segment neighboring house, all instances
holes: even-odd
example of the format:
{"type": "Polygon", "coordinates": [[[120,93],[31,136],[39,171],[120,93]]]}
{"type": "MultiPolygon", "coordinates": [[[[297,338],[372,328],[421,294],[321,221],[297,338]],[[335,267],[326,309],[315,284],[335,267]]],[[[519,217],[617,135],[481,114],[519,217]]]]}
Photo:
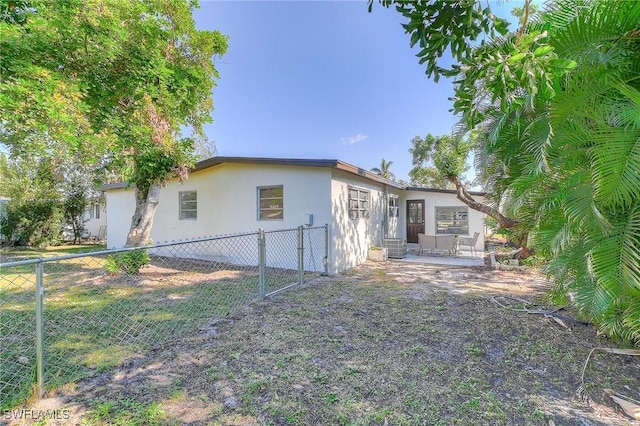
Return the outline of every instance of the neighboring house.
{"type": "Polygon", "coordinates": [[[84,235],[95,238],[102,238],[101,233],[101,228],[103,231],[107,225],[106,207],[104,202],[101,203],[97,201],[91,201],[88,205],[83,217],[84,223],[84,235]]]}
{"type": "MultiPolygon", "coordinates": [[[[162,189],[151,235],[154,242],[190,239],[204,236],[245,232],[262,228],[266,231],[298,227],[307,224],[309,214],[313,215],[313,226],[329,225],[329,273],[335,273],[364,262],[371,245],[382,245],[384,238],[405,238],[410,242],[417,242],[417,233],[445,233],[471,236],[475,232],[483,233],[483,214],[469,208],[456,198],[454,191],[407,187],[385,179],[371,172],[338,160],[291,159],[232,157],[214,157],[198,163],[190,174],[189,179],[181,184],[175,179],[162,189]]],[[[135,206],[133,189],[124,184],[105,185],[108,238],[107,248],[124,246],[135,206]]],[[[484,251],[484,239],[480,237],[476,249],[484,251]]],[[[481,201],[482,193],[471,193],[481,201]]]]}

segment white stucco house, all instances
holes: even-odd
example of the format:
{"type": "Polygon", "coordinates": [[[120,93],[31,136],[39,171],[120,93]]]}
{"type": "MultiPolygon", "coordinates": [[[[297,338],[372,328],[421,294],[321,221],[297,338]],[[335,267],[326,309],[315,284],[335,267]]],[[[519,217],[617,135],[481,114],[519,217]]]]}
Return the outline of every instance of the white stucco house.
{"type": "MultiPolygon", "coordinates": [[[[162,189],[152,231],[153,242],[160,242],[251,231],[261,228],[267,231],[297,227],[308,223],[309,215],[313,215],[313,224],[317,226],[329,224],[329,273],[335,273],[365,262],[369,247],[382,245],[384,238],[400,238],[416,243],[418,233],[472,236],[475,231],[481,233],[476,246],[477,251],[484,251],[483,231],[484,227],[483,214],[469,208],[456,198],[454,191],[408,187],[385,179],[371,172],[339,160],[230,157],[213,157],[197,163],[186,182],[171,181],[162,189]]],[[[114,248],[124,246],[135,206],[133,189],[125,184],[112,184],[103,186],[106,195],[107,247],[114,248]]],[[[482,193],[472,192],[482,202],[482,193]]]]}

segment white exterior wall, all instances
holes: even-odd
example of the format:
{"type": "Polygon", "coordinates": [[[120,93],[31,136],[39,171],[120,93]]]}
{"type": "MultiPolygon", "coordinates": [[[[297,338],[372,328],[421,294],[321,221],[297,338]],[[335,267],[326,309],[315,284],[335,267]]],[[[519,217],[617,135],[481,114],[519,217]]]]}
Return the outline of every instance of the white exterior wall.
{"type": "MultiPolygon", "coordinates": [[[[296,228],[305,224],[307,214],[313,214],[313,226],[329,225],[329,273],[336,273],[366,261],[369,247],[382,245],[385,234],[384,218],[388,218],[388,238],[406,238],[406,200],[425,200],[425,233],[435,235],[435,207],[440,206],[465,206],[454,194],[423,191],[405,191],[330,167],[309,167],[278,165],[258,165],[225,163],[193,173],[183,185],[174,180],[162,189],[151,235],[153,241],[158,243],[237,233],[252,232],[262,228],[266,231],[296,228]],[[283,220],[258,220],[258,187],[282,185],[284,194],[283,220]],[[348,190],[350,186],[370,191],[369,218],[350,219],[348,209],[348,190]],[[179,220],[179,192],[197,190],[197,220],[179,220]],[[388,216],[387,194],[398,194],[398,217],[388,216]]],[[[106,191],[108,248],[122,247],[126,240],[135,206],[133,189],[120,189],[106,191]]],[[[284,237],[279,234],[267,234],[267,263],[272,266],[293,268],[293,263],[278,264],[280,258],[286,258],[288,263],[295,258],[295,232],[284,237]],[[278,245],[288,252],[276,251],[278,245]]],[[[199,253],[189,252],[189,256],[225,261],[233,263],[238,250],[220,243],[202,244],[199,253]]],[[[468,208],[470,236],[475,232],[481,233],[476,248],[480,251],[484,251],[484,214],[468,208]]],[[[312,265],[305,265],[307,269],[322,270],[324,253],[318,253],[317,247],[310,254],[305,240],[305,255],[313,259],[312,265]]],[[[251,240],[247,245],[250,249],[241,261],[245,264],[257,264],[257,245],[251,240]]],[[[161,254],[171,255],[168,249],[161,254]]]]}
{"type": "Polygon", "coordinates": [[[402,191],[398,189],[394,188],[389,188],[389,194],[397,196],[398,206],[398,215],[394,217],[389,216],[388,220],[389,224],[388,229],[388,238],[406,238],[406,228],[403,232],[401,226],[403,214],[406,214],[404,209],[402,205],[403,203],[402,191]]]}
{"type": "MultiPolygon", "coordinates": [[[[313,226],[321,226],[331,223],[330,168],[221,164],[191,174],[188,180],[181,184],[176,179],[161,190],[160,201],[157,209],[151,234],[152,240],[157,243],[255,231],[262,227],[265,231],[296,228],[306,224],[306,214],[313,214],[313,226]],[[258,220],[258,187],[283,185],[283,220],[258,220]],[[179,220],[179,192],[197,190],[197,219],[179,220]]],[[[135,206],[134,190],[107,190],[108,248],[121,247],[125,244],[135,206]]],[[[271,266],[291,267],[291,259],[297,259],[295,233],[267,235],[267,261],[271,266]],[[277,246],[288,251],[285,256],[288,260],[286,264],[272,264],[271,260],[279,258],[274,250],[277,246]]],[[[222,244],[201,244],[212,249],[207,252],[192,254],[196,257],[214,255],[222,261],[230,260],[232,247],[222,244]]],[[[255,247],[250,242],[242,261],[248,264],[257,262],[257,239],[255,247]]],[[[313,269],[322,270],[324,253],[314,253],[313,269]]],[[[185,246],[185,251],[192,250],[185,246]]]]}
{"type": "Polygon", "coordinates": [[[344,270],[366,261],[368,254],[368,249],[372,246],[381,246],[384,238],[384,209],[386,208],[385,193],[383,185],[341,171],[333,170],[333,179],[331,183],[331,207],[333,214],[333,223],[330,234],[330,274],[344,270]],[[350,219],[348,211],[348,190],[350,186],[370,191],[370,211],[369,218],[350,219]]]}
{"type": "Polygon", "coordinates": [[[135,210],[135,204],[134,191],[131,189],[118,189],[105,191],[106,205],[107,231],[107,248],[119,248],[124,246],[131,223],[131,219],[135,210]]]}
{"type": "MultiPolygon", "coordinates": [[[[99,208],[100,218],[91,218],[89,214],[85,211],[84,218],[84,222],[85,232],[90,234],[92,236],[98,236],[101,226],[107,226],[107,220],[106,218],[107,214],[107,210],[105,205],[101,205],[97,208],[99,208]]],[[[95,211],[95,204],[90,207],[95,211]]]]}
{"type": "MultiPolygon", "coordinates": [[[[422,191],[403,191],[401,198],[399,220],[400,233],[405,239],[407,234],[406,223],[406,204],[407,200],[425,200],[425,234],[432,235],[436,235],[436,217],[435,215],[436,207],[453,207],[460,206],[468,208],[469,236],[472,237],[474,232],[479,232],[479,237],[476,244],[476,249],[480,252],[484,251],[484,214],[469,207],[461,201],[457,199],[455,194],[451,193],[446,193],[422,191]]],[[[477,201],[484,202],[484,197],[480,196],[473,196],[477,201]]]]}

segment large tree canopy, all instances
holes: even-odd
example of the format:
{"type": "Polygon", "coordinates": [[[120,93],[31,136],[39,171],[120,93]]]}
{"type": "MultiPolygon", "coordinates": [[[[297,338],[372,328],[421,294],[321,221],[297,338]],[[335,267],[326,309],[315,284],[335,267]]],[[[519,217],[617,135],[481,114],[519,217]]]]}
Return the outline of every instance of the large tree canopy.
{"type": "MultiPolygon", "coordinates": [[[[588,0],[559,0],[549,3],[538,12],[526,8],[520,12],[520,29],[507,34],[488,8],[480,10],[479,1],[397,1],[399,11],[409,19],[405,28],[411,36],[411,43],[421,45],[420,59],[427,64],[427,74],[434,75],[439,71],[455,77],[454,111],[461,116],[461,129],[477,132],[476,159],[479,173],[489,194],[507,215],[529,226],[529,245],[552,258],[548,269],[556,279],[558,294],[570,295],[578,308],[597,323],[604,332],[639,345],[640,338],[640,119],[640,3],[588,0]],[[448,45],[457,64],[443,71],[436,66],[448,45]],[[467,13],[449,16],[449,8],[467,13]],[[446,13],[454,22],[442,25],[446,13]]],[[[383,0],[383,4],[397,3],[383,0]]]]}
{"type": "Polygon", "coordinates": [[[148,241],[161,183],[173,176],[184,178],[193,160],[195,141],[205,138],[202,126],[211,120],[211,92],[218,74],[212,61],[214,56],[223,54],[227,47],[227,38],[218,32],[196,30],[191,11],[198,4],[194,1],[152,0],[127,1],[111,0],[26,1],[12,2],[2,0],[0,17],[0,52],[0,142],[9,147],[11,156],[50,158],[78,158],[115,173],[135,186],[137,204],[127,245],[143,244],[148,241]],[[188,129],[188,137],[183,136],[183,129],[188,129]]]}

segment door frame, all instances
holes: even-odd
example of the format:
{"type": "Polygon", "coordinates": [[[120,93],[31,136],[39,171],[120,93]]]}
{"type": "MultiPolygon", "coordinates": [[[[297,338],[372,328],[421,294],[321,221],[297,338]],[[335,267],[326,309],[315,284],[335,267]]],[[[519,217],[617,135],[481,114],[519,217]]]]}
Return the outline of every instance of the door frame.
{"type": "Polygon", "coordinates": [[[412,199],[410,200],[406,200],[406,228],[407,242],[416,243],[418,242],[417,237],[417,233],[425,233],[425,218],[426,214],[425,209],[425,204],[426,204],[424,199],[412,199]],[[422,224],[410,224],[410,210],[409,205],[412,203],[418,203],[422,205],[422,224]],[[416,237],[415,241],[410,241],[410,235],[413,235],[409,232],[410,226],[414,226],[419,225],[421,226],[421,232],[416,233],[416,237]]]}

